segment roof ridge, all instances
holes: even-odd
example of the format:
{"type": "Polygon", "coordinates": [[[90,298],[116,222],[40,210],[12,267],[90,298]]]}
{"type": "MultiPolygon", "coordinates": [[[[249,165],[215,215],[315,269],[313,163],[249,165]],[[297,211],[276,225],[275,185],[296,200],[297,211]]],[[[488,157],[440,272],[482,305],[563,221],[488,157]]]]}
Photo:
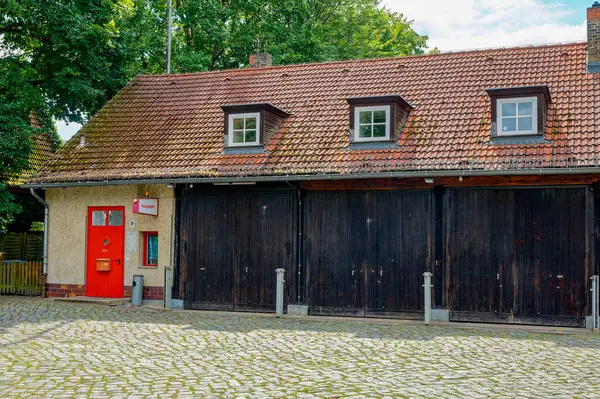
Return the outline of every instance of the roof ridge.
{"type": "Polygon", "coordinates": [[[165,74],[138,74],[132,79],[143,78],[173,78],[202,75],[218,74],[223,73],[241,73],[251,71],[264,71],[282,69],[288,69],[298,67],[304,67],[345,64],[361,62],[365,63],[392,60],[410,59],[435,57],[473,53],[482,53],[500,51],[509,51],[533,48],[546,48],[585,45],[587,41],[572,41],[570,42],[564,42],[540,44],[535,44],[511,46],[467,49],[455,51],[451,50],[438,53],[405,55],[403,56],[394,56],[374,58],[350,59],[288,64],[256,68],[234,68],[221,70],[203,71],[183,73],[165,74]]]}

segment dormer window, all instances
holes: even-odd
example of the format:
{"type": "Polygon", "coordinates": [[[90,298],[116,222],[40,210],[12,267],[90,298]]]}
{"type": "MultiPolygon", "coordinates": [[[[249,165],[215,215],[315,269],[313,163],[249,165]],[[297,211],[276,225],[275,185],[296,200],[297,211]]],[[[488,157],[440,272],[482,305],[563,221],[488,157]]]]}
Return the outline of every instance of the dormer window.
{"type": "Polygon", "coordinates": [[[389,140],[390,134],[390,105],[386,105],[382,106],[355,107],[355,125],[354,138],[356,142],[365,141],[374,141],[389,140]]]}
{"type": "Polygon", "coordinates": [[[531,139],[542,140],[546,125],[546,118],[548,107],[551,102],[549,86],[528,86],[526,87],[498,88],[486,89],[491,101],[491,136],[495,143],[501,144],[505,143],[520,142],[531,139]]]}
{"type": "Polygon", "coordinates": [[[246,113],[242,114],[229,114],[229,122],[228,124],[229,130],[228,134],[229,146],[254,146],[259,145],[260,113],[246,113]]]}
{"type": "Polygon", "coordinates": [[[347,99],[350,106],[350,145],[349,149],[354,149],[381,148],[381,146],[394,147],[399,138],[412,108],[400,95],[387,95],[386,96],[368,97],[356,97],[347,99]]]}
{"type": "Polygon", "coordinates": [[[499,99],[497,102],[497,112],[498,118],[497,125],[499,126],[498,133],[499,136],[506,135],[529,135],[538,133],[537,124],[537,97],[524,97],[522,98],[515,98],[499,99]]]}
{"type": "Polygon", "coordinates": [[[248,104],[238,104],[222,105],[221,107],[224,112],[224,153],[259,153],[263,151],[265,146],[276,132],[281,128],[283,122],[290,114],[268,103],[252,103],[248,104]]]}

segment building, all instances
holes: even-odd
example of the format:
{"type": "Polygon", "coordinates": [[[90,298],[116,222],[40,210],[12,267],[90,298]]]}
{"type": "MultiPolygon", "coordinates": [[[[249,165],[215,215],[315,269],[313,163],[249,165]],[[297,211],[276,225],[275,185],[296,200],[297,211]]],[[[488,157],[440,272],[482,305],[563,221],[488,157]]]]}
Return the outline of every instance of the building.
{"type": "Polygon", "coordinates": [[[166,264],[174,267],[173,295],[185,308],[273,311],[275,268],[286,268],[286,304],[306,305],[310,314],[421,318],[423,309],[423,272],[433,272],[435,316],[449,320],[582,326],[590,312],[590,276],[597,274],[600,251],[600,73],[600,7],[588,8],[588,42],[471,51],[433,55],[257,68],[178,75],[139,76],[132,80],[29,182],[29,187],[45,190],[49,210],[48,295],[57,296],[69,294],[126,297],[134,274],[145,275],[145,300],[162,300],[166,264]]]}

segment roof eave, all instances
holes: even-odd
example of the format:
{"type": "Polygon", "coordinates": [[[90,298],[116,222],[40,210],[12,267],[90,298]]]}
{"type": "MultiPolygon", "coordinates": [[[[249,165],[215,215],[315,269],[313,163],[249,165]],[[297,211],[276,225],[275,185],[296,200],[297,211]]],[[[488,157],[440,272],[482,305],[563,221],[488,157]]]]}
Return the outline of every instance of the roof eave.
{"type": "Polygon", "coordinates": [[[298,181],[325,180],[375,179],[380,178],[451,177],[492,176],[526,176],[561,175],[600,174],[600,167],[557,168],[486,170],[456,170],[400,171],[365,173],[285,175],[225,177],[214,177],[206,178],[198,177],[143,179],[132,179],[93,181],[54,182],[42,183],[27,183],[20,187],[27,188],[45,188],[91,186],[105,186],[139,184],[183,184],[206,183],[236,183],[298,181]]]}

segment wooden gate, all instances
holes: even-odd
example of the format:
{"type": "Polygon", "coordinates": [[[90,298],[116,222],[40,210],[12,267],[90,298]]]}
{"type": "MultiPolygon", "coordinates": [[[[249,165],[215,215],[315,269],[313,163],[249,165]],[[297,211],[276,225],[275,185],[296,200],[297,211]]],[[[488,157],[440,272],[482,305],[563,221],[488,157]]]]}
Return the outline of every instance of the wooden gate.
{"type": "Polygon", "coordinates": [[[0,294],[27,295],[34,296],[41,295],[42,288],[41,284],[43,267],[41,262],[4,261],[6,262],[0,262],[0,294]]]}
{"type": "Polygon", "coordinates": [[[589,215],[588,188],[571,188],[513,189],[460,189],[450,190],[447,197],[446,240],[446,283],[445,287],[446,305],[451,311],[451,320],[533,324],[566,325],[580,326],[584,324],[587,307],[591,215],[589,215]]]}
{"type": "Polygon", "coordinates": [[[431,268],[433,249],[432,233],[433,229],[432,196],[431,190],[417,191],[309,191],[306,195],[304,214],[304,249],[305,263],[308,270],[307,295],[310,314],[325,314],[409,318],[422,318],[423,301],[422,274],[431,268]]]}
{"type": "Polygon", "coordinates": [[[286,284],[285,290],[286,304],[288,298],[295,298],[297,290],[295,285],[296,227],[297,218],[295,192],[289,190],[234,192],[226,189],[211,193],[186,193],[182,199],[180,259],[184,285],[185,304],[186,308],[203,309],[275,311],[275,268],[284,268],[286,284]]]}

